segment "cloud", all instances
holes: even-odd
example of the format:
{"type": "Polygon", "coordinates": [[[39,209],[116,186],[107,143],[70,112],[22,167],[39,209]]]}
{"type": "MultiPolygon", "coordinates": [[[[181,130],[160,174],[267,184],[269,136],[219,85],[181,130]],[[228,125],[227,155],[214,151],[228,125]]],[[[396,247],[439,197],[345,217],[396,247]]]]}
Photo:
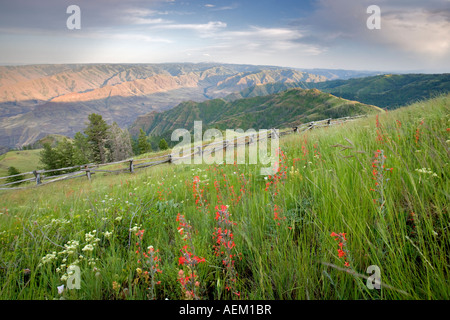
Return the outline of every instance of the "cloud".
{"type": "Polygon", "coordinates": [[[121,16],[121,20],[126,24],[137,25],[153,24],[157,24],[172,23],[173,21],[160,18],[155,18],[155,16],[164,15],[168,12],[162,12],[154,10],[145,9],[139,8],[130,8],[125,10],[124,10],[121,16]]]}
{"type": "Polygon", "coordinates": [[[1,46],[9,49],[0,53],[0,60],[17,59],[15,52],[30,52],[28,60],[33,60],[39,50],[43,56],[51,51],[55,60],[62,59],[61,45],[86,48],[86,57],[94,51],[87,48],[105,48],[104,53],[117,47],[125,58],[140,55],[144,57],[157,56],[163,59],[191,58],[266,64],[301,65],[308,62],[320,66],[385,68],[400,65],[404,68],[428,68],[450,69],[450,0],[311,0],[303,2],[291,0],[278,1],[266,0],[255,3],[207,0],[201,2],[166,0],[76,0],[81,9],[81,30],[69,31],[66,26],[67,15],[66,8],[74,2],[70,0],[2,1],[0,8],[0,30],[1,46]],[[367,7],[375,4],[381,8],[381,30],[370,30],[365,26],[369,15],[366,11],[367,7]],[[238,9],[233,12],[224,10],[238,9]]]}
{"type": "Polygon", "coordinates": [[[414,55],[419,57],[440,58],[450,55],[450,10],[448,0],[428,0],[425,6],[423,1],[413,0],[409,1],[365,0],[358,1],[348,0],[319,0],[313,13],[308,17],[296,20],[292,24],[306,31],[310,35],[298,41],[305,43],[315,44],[325,48],[329,48],[342,45],[346,45],[350,42],[368,47],[382,46],[387,50],[393,50],[408,55],[414,55]],[[381,8],[381,30],[369,30],[366,26],[366,21],[370,15],[366,11],[367,7],[375,3],[381,8]]]}
{"type": "Polygon", "coordinates": [[[413,10],[396,13],[386,13],[382,20],[382,27],[383,33],[376,37],[375,41],[406,52],[410,52],[431,57],[445,57],[450,58],[450,22],[448,18],[449,12],[432,12],[425,10],[413,10]]]}
{"type": "Polygon", "coordinates": [[[120,40],[144,42],[159,43],[173,43],[173,41],[172,40],[156,37],[152,37],[144,34],[122,33],[118,33],[120,34],[116,34],[102,35],[102,38],[107,38],[120,40]]]}
{"type": "Polygon", "coordinates": [[[233,4],[228,6],[215,7],[210,10],[212,11],[218,11],[233,10],[238,8],[240,6],[237,4],[233,4]]]}
{"type": "Polygon", "coordinates": [[[205,35],[209,34],[213,34],[220,29],[226,28],[227,27],[227,23],[220,21],[209,21],[211,22],[200,24],[189,23],[183,24],[172,23],[160,25],[154,27],[155,29],[176,30],[188,30],[195,31],[201,33],[205,35]]]}
{"type": "Polygon", "coordinates": [[[250,26],[239,30],[219,30],[210,36],[208,45],[188,48],[183,52],[191,59],[197,59],[202,62],[204,57],[208,57],[212,61],[221,61],[226,62],[232,60],[236,63],[243,63],[266,64],[280,65],[289,63],[307,56],[316,56],[324,51],[316,45],[304,44],[297,41],[304,36],[296,28],[274,28],[255,26],[250,26]]]}
{"type": "MultiPolygon", "coordinates": [[[[164,14],[164,12],[157,10],[160,6],[166,3],[165,0],[129,0],[125,1],[117,0],[99,0],[93,1],[83,0],[79,0],[74,3],[79,6],[81,10],[82,28],[100,28],[115,27],[121,25],[132,23],[156,23],[154,16],[164,14]]],[[[38,1],[18,0],[14,1],[2,1],[0,13],[0,27],[19,28],[30,28],[54,31],[65,27],[68,16],[65,9],[70,5],[75,4],[70,0],[42,0],[38,1]]],[[[159,19],[159,23],[165,22],[159,19]]]]}
{"type": "Polygon", "coordinates": [[[207,4],[205,4],[204,7],[209,9],[211,11],[220,11],[229,10],[233,10],[239,7],[240,6],[236,3],[234,3],[230,5],[223,6],[217,7],[216,5],[209,3],[207,4]]]}
{"type": "Polygon", "coordinates": [[[255,26],[252,26],[245,30],[224,32],[217,35],[218,39],[226,43],[231,47],[238,51],[246,49],[252,51],[269,54],[280,54],[285,51],[297,50],[301,54],[318,54],[323,51],[317,46],[308,44],[304,44],[300,41],[304,36],[301,31],[295,28],[271,28],[255,26]]]}

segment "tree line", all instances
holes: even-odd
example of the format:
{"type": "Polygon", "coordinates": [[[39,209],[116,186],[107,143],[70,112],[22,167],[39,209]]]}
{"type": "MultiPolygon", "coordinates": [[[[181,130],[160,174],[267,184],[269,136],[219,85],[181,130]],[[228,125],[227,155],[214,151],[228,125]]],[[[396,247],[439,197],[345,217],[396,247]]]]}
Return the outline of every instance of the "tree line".
{"type": "MultiPolygon", "coordinates": [[[[43,144],[43,149],[40,155],[40,160],[43,165],[43,169],[48,170],[69,167],[91,163],[105,163],[119,161],[126,159],[132,156],[147,153],[152,151],[152,146],[149,138],[142,129],[137,139],[132,138],[127,129],[121,129],[115,121],[112,125],[108,125],[101,115],[93,113],[88,116],[88,122],[86,128],[81,132],[77,132],[72,140],[65,138],[54,147],[48,142],[43,144]]],[[[167,142],[162,138],[158,146],[160,150],[164,150],[168,148],[167,142]]]]}

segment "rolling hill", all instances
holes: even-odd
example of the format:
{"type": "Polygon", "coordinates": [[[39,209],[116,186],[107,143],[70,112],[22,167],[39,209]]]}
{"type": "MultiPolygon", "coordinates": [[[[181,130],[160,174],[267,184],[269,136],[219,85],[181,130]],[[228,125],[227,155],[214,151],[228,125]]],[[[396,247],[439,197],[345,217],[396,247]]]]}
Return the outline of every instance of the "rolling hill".
{"type": "MultiPolygon", "coordinates": [[[[15,151],[17,150],[10,151],[4,154],[0,155],[0,177],[8,176],[8,168],[12,166],[19,170],[21,173],[28,172],[38,169],[40,165],[40,148],[35,150],[27,150],[15,151]]],[[[0,180],[1,183],[5,183],[4,180],[0,180]]]]}
{"type": "Polygon", "coordinates": [[[346,99],[359,101],[363,103],[374,105],[382,108],[393,109],[413,103],[420,100],[426,100],[433,97],[450,92],[450,74],[410,74],[396,75],[389,74],[375,76],[347,79],[349,80],[335,80],[316,83],[309,82],[285,83],[271,83],[259,86],[250,87],[238,92],[231,94],[223,99],[230,101],[239,99],[266,95],[279,92],[293,88],[316,88],[324,92],[327,92],[339,97],[346,99]]]}
{"type": "Polygon", "coordinates": [[[382,108],[394,109],[403,106],[411,104],[420,100],[424,100],[432,98],[436,96],[450,92],[450,74],[403,74],[402,75],[390,74],[355,79],[327,81],[321,84],[308,84],[309,87],[314,87],[337,96],[347,99],[360,101],[364,103],[377,105],[382,108]]]}
{"type": "Polygon", "coordinates": [[[388,74],[375,76],[347,79],[349,80],[335,80],[316,83],[309,82],[285,83],[271,83],[259,86],[250,87],[238,92],[231,94],[223,99],[230,101],[239,99],[266,95],[283,91],[293,88],[302,88],[306,89],[315,88],[345,99],[354,100],[384,108],[393,109],[413,103],[420,100],[426,100],[433,97],[450,92],[450,74],[410,74],[396,75],[388,74]]]}
{"type": "Polygon", "coordinates": [[[265,96],[259,96],[229,101],[222,99],[214,99],[199,103],[191,101],[185,102],[170,110],[163,112],[154,112],[138,117],[129,130],[132,135],[138,135],[141,128],[147,133],[153,136],[163,136],[170,141],[170,134],[176,129],[193,129],[194,121],[203,121],[203,128],[234,129],[238,128],[246,130],[251,128],[255,129],[278,128],[287,127],[303,123],[329,118],[333,118],[379,112],[380,108],[336,97],[330,94],[321,92],[316,89],[303,90],[297,87],[289,90],[265,96]]]}

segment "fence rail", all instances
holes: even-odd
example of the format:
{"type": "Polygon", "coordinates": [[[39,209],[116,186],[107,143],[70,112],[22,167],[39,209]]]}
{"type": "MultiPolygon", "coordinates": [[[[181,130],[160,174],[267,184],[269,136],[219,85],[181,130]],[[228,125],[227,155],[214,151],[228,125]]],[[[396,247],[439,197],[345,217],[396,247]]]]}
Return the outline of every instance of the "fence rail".
{"type": "MultiPolygon", "coordinates": [[[[175,157],[172,153],[164,155],[153,157],[137,159],[130,159],[108,163],[100,164],[88,164],[49,170],[39,170],[2,177],[0,179],[1,180],[20,176],[33,175],[33,177],[11,182],[0,184],[0,190],[18,190],[31,188],[49,184],[54,182],[82,177],[86,177],[90,182],[91,176],[97,172],[113,173],[128,172],[132,173],[137,169],[147,168],[166,163],[171,163],[197,155],[207,155],[221,150],[225,150],[230,147],[249,145],[265,139],[271,139],[276,132],[273,128],[262,132],[256,132],[239,136],[233,137],[233,139],[217,141],[200,146],[194,146],[189,148],[189,154],[179,157],[175,157]],[[100,169],[104,167],[121,164],[129,163],[126,168],[116,169],[100,169]],[[6,187],[11,185],[34,181],[35,184],[22,187],[6,187]],[[46,174],[64,171],[66,172],[56,176],[46,174]],[[244,141],[239,143],[240,138],[244,141]],[[66,171],[77,170],[73,172],[66,171]]],[[[279,137],[295,133],[299,134],[313,129],[332,126],[359,119],[367,116],[362,114],[361,116],[347,117],[332,119],[332,118],[306,123],[278,133],[279,137]]]]}

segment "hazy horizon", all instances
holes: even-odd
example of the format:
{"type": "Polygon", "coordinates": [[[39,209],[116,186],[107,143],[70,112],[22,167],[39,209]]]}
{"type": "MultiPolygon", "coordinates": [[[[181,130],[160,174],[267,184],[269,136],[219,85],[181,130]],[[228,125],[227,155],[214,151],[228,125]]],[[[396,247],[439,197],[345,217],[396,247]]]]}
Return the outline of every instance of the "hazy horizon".
{"type": "Polygon", "coordinates": [[[206,62],[196,62],[186,61],[182,62],[172,61],[166,62],[131,62],[123,63],[93,62],[87,62],[79,63],[75,62],[61,63],[0,63],[0,67],[9,67],[41,65],[113,65],[142,65],[175,64],[218,64],[228,65],[226,64],[235,65],[248,65],[266,67],[275,67],[300,70],[324,70],[347,71],[364,72],[373,73],[377,72],[382,73],[407,74],[414,74],[418,73],[425,74],[445,74],[450,73],[450,71],[430,70],[386,70],[364,69],[355,69],[333,68],[309,67],[305,68],[288,66],[280,65],[259,65],[247,63],[231,63],[210,61],[206,62]]]}

